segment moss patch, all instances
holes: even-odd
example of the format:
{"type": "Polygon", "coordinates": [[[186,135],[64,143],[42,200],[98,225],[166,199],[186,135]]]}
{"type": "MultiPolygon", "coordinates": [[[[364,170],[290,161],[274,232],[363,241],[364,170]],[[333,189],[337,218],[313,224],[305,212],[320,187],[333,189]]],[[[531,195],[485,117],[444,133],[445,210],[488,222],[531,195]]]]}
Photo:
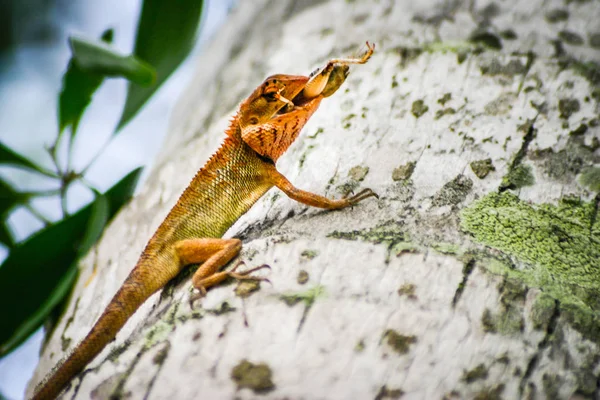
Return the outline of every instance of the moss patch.
{"type": "Polygon", "coordinates": [[[162,365],[166,359],[170,350],[171,347],[169,342],[166,342],[166,345],[159,350],[154,356],[152,359],[152,363],[156,365],[162,365]]]}
{"type": "Polygon", "coordinates": [[[451,181],[445,184],[435,195],[432,204],[435,206],[454,205],[463,201],[472,188],[473,184],[472,180],[461,174],[451,181]]]}
{"type": "Polygon", "coordinates": [[[474,381],[485,379],[488,377],[488,371],[484,364],[480,364],[471,370],[463,372],[462,381],[469,383],[476,382],[474,381]]]}
{"type": "Polygon", "coordinates": [[[442,254],[461,255],[462,255],[463,251],[461,246],[453,243],[449,243],[441,242],[439,243],[435,243],[431,245],[431,249],[432,248],[436,251],[442,254]]]}
{"type": "Polygon", "coordinates": [[[476,44],[480,44],[486,47],[496,50],[502,49],[502,42],[499,36],[490,30],[485,28],[480,28],[478,27],[470,34],[469,39],[472,42],[476,44]]]}
{"type": "MultiPolygon", "coordinates": [[[[566,68],[572,68],[576,73],[582,76],[589,81],[592,85],[597,87],[600,83],[600,63],[594,61],[590,61],[584,62],[571,58],[564,59],[559,62],[566,68]]],[[[593,91],[592,96],[596,98],[593,91]]]]}
{"type": "Polygon", "coordinates": [[[588,189],[593,192],[600,192],[600,168],[596,167],[591,167],[584,170],[579,178],[579,183],[588,189]]]}
{"type": "Polygon", "coordinates": [[[411,108],[411,113],[417,118],[421,117],[424,114],[429,110],[428,106],[423,103],[425,102],[421,99],[413,102],[411,108]]]}
{"type": "Polygon", "coordinates": [[[245,298],[249,297],[253,293],[260,289],[260,281],[256,280],[241,280],[238,284],[234,290],[234,292],[238,297],[245,298]]]}
{"type": "Polygon", "coordinates": [[[547,22],[551,23],[555,23],[563,21],[565,21],[569,18],[569,14],[568,10],[564,9],[552,9],[545,14],[545,18],[547,22]]]}
{"type": "Polygon", "coordinates": [[[437,120],[441,118],[446,115],[451,115],[456,113],[456,111],[454,108],[450,107],[446,108],[444,108],[436,111],[436,113],[434,119],[437,120]]]}
{"type": "Polygon", "coordinates": [[[470,165],[471,169],[479,179],[484,179],[490,172],[495,170],[495,168],[490,157],[486,159],[471,162],[470,165]]]}
{"type": "Polygon", "coordinates": [[[397,292],[399,296],[405,296],[409,299],[413,300],[417,299],[416,292],[416,285],[412,283],[405,283],[400,286],[400,287],[397,291],[397,292]]]}
{"type": "Polygon", "coordinates": [[[354,349],[355,352],[359,353],[364,351],[366,347],[366,345],[364,341],[364,339],[362,339],[358,341],[355,346],[354,349]]]}
{"type": "Polygon", "coordinates": [[[395,389],[389,388],[385,385],[380,388],[380,389],[376,396],[375,395],[375,400],[395,399],[399,399],[404,395],[404,391],[402,389],[398,388],[395,389]]]}
{"type": "Polygon", "coordinates": [[[280,295],[279,298],[281,300],[287,305],[291,307],[303,301],[306,307],[311,307],[317,299],[325,294],[325,290],[323,286],[317,286],[303,292],[295,293],[291,293],[280,295]]]}
{"type": "Polygon", "coordinates": [[[377,244],[386,244],[388,249],[388,254],[385,261],[389,263],[389,257],[391,253],[395,253],[399,255],[408,251],[414,251],[418,248],[409,241],[407,236],[400,223],[395,221],[388,221],[373,228],[364,230],[357,230],[346,232],[334,231],[328,234],[326,237],[338,239],[353,240],[351,241],[360,240],[377,244]]]}
{"type": "Polygon", "coordinates": [[[561,98],[558,103],[558,107],[560,114],[560,118],[564,119],[568,119],[572,114],[580,110],[580,104],[577,99],[567,98],[561,98]]]}
{"type": "Polygon", "coordinates": [[[305,270],[301,270],[298,272],[297,279],[297,283],[301,285],[302,285],[308,282],[309,278],[309,275],[307,271],[305,270]]]}
{"type": "Polygon", "coordinates": [[[560,399],[560,389],[562,382],[561,376],[553,374],[543,374],[542,381],[545,397],[549,399],[560,399]]]}
{"type": "Polygon", "coordinates": [[[374,228],[363,230],[357,230],[346,232],[334,231],[327,235],[327,237],[339,239],[354,240],[362,239],[361,240],[377,244],[387,242],[401,242],[405,240],[405,234],[398,223],[394,221],[388,221],[374,228]]]}
{"type": "Polygon", "coordinates": [[[310,249],[309,249],[302,251],[302,253],[300,255],[302,261],[306,261],[314,259],[318,254],[318,251],[310,249]]]}
{"type": "Polygon", "coordinates": [[[519,189],[527,186],[531,186],[535,183],[535,179],[533,175],[531,166],[524,164],[519,164],[512,169],[508,174],[504,176],[500,186],[501,189],[519,189]]]}
{"type": "Polygon", "coordinates": [[[394,169],[392,173],[392,177],[393,181],[399,181],[409,179],[414,171],[416,164],[416,162],[409,162],[405,164],[398,167],[394,169]]]}
{"type": "Polygon", "coordinates": [[[369,167],[357,166],[355,166],[350,169],[348,173],[348,177],[359,182],[364,180],[369,171],[369,167]]]}
{"type": "Polygon", "coordinates": [[[527,291],[527,287],[520,281],[506,278],[499,287],[500,297],[500,307],[498,312],[494,314],[487,309],[482,318],[484,325],[484,330],[495,333],[499,333],[505,335],[511,335],[521,333],[524,327],[524,322],[523,313],[525,298],[527,291]]]}
{"type": "Polygon", "coordinates": [[[358,165],[350,169],[348,173],[349,181],[336,187],[336,190],[344,196],[347,196],[353,193],[359,186],[360,182],[364,180],[369,171],[369,168],[358,165]]]}
{"type": "Polygon", "coordinates": [[[504,390],[504,384],[498,384],[498,385],[491,387],[485,389],[477,393],[473,398],[473,400],[503,400],[502,393],[504,390]]]}
{"type": "Polygon", "coordinates": [[[528,204],[509,192],[489,194],[462,211],[461,216],[461,229],[473,235],[474,240],[503,252],[517,262],[517,269],[498,263],[494,263],[495,272],[520,281],[531,287],[540,287],[545,293],[560,301],[560,313],[578,330],[586,337],[600,343],[600,222],[596,217],[596,206],[591,202],[586,202],[571,198],[564,198],[557,206],[548,204],[536,205],[528,204]]]}
{"type": "Polygon", "coordinates": [[[248,388],[252,390],[256,393],[264,393],[276,388],[272,380],[272,371],[266,363],[254,364],[246,360],[242,360],[239,364],[234,367],[231,372],[231,378],[236,382],[238,389],[244,388],[248,388]]]}
{"type": "Polygon", "coordinates": [[[156,344],[164,341],[168,339],[170,333],[173,331],[174,327],[172,323],[161,320],[154,324],[145,337],[145,341],[144,346],[148,348],[152,347],[156,344]]]}
{"type": "Polygon", "coordinates": [[[491,101],[484,106],[484,111],[487,115],[496,116],[504,115],[510,112],[516,100],[516,95],[511,92],[507,92],[509,93],[504,93],[495,99],[491,101]]]}
{"type": "Polygon", "coordinates": [[[592,33],[588,35],[588,38],[590,46],[594,48],[599,49],[600,47],[600,33],[598,32],[594,33],[592,33]]]}
{"type": "Polygon", "coordinates": [[[570,136],[564,149],[555,153],[550,149],[540,150],[535,155],[544,159],[543,164],[544,172],[551,178],[560,182],[572,182],[577,174],[586,168],[591,167],[596,159],[594,151],[591,147],[585,145],[583,137],[577,136],[570,136]]]}
{"type": "Polygon", "coordinates": [[[556,300],[547,294],[543,293],[537,296],[533,305],[530,316],[533,323],[534,329],[541,330],[545,330],[553,315],[556,305],[556,300]]]}
{"type": "Polygon", "coordinates": [[[387,343],[393,350],[399,354],[408,354],[411,345],[417,342],[416,336],[412,335],[403,335],[395,331],[390,329],[385,332],[383,336],[387,343]]]}
{"type": "Polygon", "coordinates": [[[516,58],[510,59],[507,63],[503,63],[499,58],[495,58],[487,62],[483,61],[480,65],[480,70],[483,75],[494,76],[502,75],[505,76],[512,77],[516,75],[521,75],[526,73],[528,68],[527,65],[523,64],[520,58],[516,58]]]}
{"type": "Polygon", "coordinates": [[[205,309],[206,312],[215,316],[219,316],[224,315],[228,313],[235,312],[236,308],[231,306],[227,301],[225,301],[221,303],[221,304],[218,308],[210,309],[205,309]]]}
{"type": "Polygon", "coordinates": [[[585,41],[584,40],[578,33],[571,31],[567,30],[563,30],[559,32],[558,37],[565,42],[571,45],[583,45],[585,41]]]}
{"type": "Polygon", "coordinates": [[[445,93],[442,97],[437,100],[437,102],[443,106],[449,101],[452,99],[452,94],[450,93],[445,93]]]}

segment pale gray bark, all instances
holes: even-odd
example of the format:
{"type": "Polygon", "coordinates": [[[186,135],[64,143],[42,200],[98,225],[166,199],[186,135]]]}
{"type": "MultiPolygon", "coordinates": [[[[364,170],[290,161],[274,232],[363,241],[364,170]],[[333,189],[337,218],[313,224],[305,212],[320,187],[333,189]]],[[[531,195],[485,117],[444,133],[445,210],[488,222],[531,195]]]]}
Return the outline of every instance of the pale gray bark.
{"type": "MultiPolygon", "coordinates": [[[[149,299],[80,379],[76,379],[65,398],[107,398],[112,394],[135,399],[249,398],[292,399],[407,398],[592,398],[600,395],[599,315],[593,297],[599,265],[587,271],[592,282],[583,292],[591,296],[588,326],[577,322],[552,284],[536,284],[505,269],[545,271],[544,259],[521,258],[515,244],[485,246],[460,227],[461,210],[500,188],[504,178],[522,166],[533,185],[506,190],[517,195],[523,204],[557,203],[568,194],[589,202],[596,194],[577,179],[600,161],[598,117],[598,66],[577,64],[574,60],[599,62],[600,8],[597,1],[506,1],[495,3],[476,1],[243,1],[199,61],[197,77],[178,105],[164,152],[142,191],[111,225],[98,246],[81,265],[82,273],[69,308],[48,343],[33,381],[37,382],[85,334],[130,271],[144,245],[195,172],[218,146],[237,103],[271,73],[306,74],[329,58],[357,53],[366,40],[377,43],[376,53],[367,65],[354,67],[341,90],[325,101],[277,167],[298,187],[337,198],[349,189],[371,188],[381,196],[340,212],[325,212],[299,205],[273,189],[226,234],[244,239],[242,258],[248,266],[269,264],[273,270],[260,272],[272,281],[245,298],[236,296],[234,284],[216,287],[192,309],[188,305],[191,284],[188,278],[149,299]],[[499,50],[474,51],[469,37],[502,44],[499,50]],[[85,287],[94,267],[99,274],[85,287]],[[246,387],[232,376],[238,373],[246,387]]],[[[591,255],[599,244],[591,240],[591,255]]]]}

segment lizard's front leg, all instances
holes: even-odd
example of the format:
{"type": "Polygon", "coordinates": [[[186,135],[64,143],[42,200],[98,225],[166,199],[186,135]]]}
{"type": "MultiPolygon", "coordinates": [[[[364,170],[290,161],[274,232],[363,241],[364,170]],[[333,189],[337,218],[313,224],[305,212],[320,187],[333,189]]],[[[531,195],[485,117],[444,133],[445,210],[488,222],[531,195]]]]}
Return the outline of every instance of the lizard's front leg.
{"type": "Polygon", "coordinates": [[[350,197],[339,199],[330,199],[326,197],[296,188],[292,183],[273,167],[273,168],[270,172],[270,177],[274,185],[284,192],[290,198],[304,204],[315,207],[327,209],[341,209],[355,204],[367,198],[372,197],[378,198],[378,195],[370,189],[365,189],[350,197]]]}

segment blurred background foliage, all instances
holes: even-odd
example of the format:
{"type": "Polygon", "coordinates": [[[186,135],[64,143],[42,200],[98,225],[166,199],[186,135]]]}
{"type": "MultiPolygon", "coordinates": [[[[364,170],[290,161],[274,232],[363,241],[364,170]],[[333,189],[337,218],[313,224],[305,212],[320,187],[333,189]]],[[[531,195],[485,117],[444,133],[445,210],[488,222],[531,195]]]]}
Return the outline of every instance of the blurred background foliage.
{"type": "MultiPolygon", "coordinates": [[[[68,41],[61,40],[61,46],[70,48],[70,58],[66,61],[55,99],[48,107],[56,107],[56,118],[50,121],[44,118],[19,125],[11,121],[10,99],[3,95],[2,85],[11,84],[11,64],[33,69],[41,66],[22,62],[23,48],[43,47],[61,38],[56,25],[56,11],[69,12],[71,6],[60,0],[0,0],[0,105],[0,181],[0,250],[0,260],[4,258],[0,267],[0,357],[10,353],[45,322],[52,321],[58,316],[77,276],[77,263],[101,236],[105,226],[132,195],[142,172],[142,167],[132,168],[122,177],[111,182],[94,183],[97,165],[114,141],[193,49],[204,8],[203,0],[140,0],[136,32],[129,42],[134,44],[133,51],[128,55],[113,45],[120,32],[106,25],[96,39],[86,34],[69,32],[68,41]],[[124,98],[111,128],[102,127],[107,132],[97,133],[94,124],[84,122],[93,108],[98,91],[115,79],[128,80],[124,98]],[[27,151],[17,148],[17,136],[28,137],[27,151]],[[38,222],[27,229],[20,228],[21,222],[33,219],[38,222]],[[22,126],[13,131],[11,126],[22,126]],[[103,138],[88,139],[95,135],[103,138]]],[[[232,0],[223,3],[224,9],[231,7],[232,0]]],[[[30,110],[30,116],[35,116],[35,110],[30,110]]]]}

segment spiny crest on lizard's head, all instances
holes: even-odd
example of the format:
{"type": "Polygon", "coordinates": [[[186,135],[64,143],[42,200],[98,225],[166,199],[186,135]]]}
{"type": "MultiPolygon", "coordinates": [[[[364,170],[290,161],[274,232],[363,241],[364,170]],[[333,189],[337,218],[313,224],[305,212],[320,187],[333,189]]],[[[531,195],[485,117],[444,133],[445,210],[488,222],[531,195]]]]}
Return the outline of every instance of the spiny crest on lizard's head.
{"type": "Polygon", "coordinates": [[[287,103],[281,99],[282,97],[289,100],[293,99],[304,87],[308,81],[308,77],[301,76],[277,74],[266,78],[264,82],[256,88],[253,92],[240,106],[238,115],[240,127],[244,127],[263,123],[269,120],[277,114],[287,103]]]}

